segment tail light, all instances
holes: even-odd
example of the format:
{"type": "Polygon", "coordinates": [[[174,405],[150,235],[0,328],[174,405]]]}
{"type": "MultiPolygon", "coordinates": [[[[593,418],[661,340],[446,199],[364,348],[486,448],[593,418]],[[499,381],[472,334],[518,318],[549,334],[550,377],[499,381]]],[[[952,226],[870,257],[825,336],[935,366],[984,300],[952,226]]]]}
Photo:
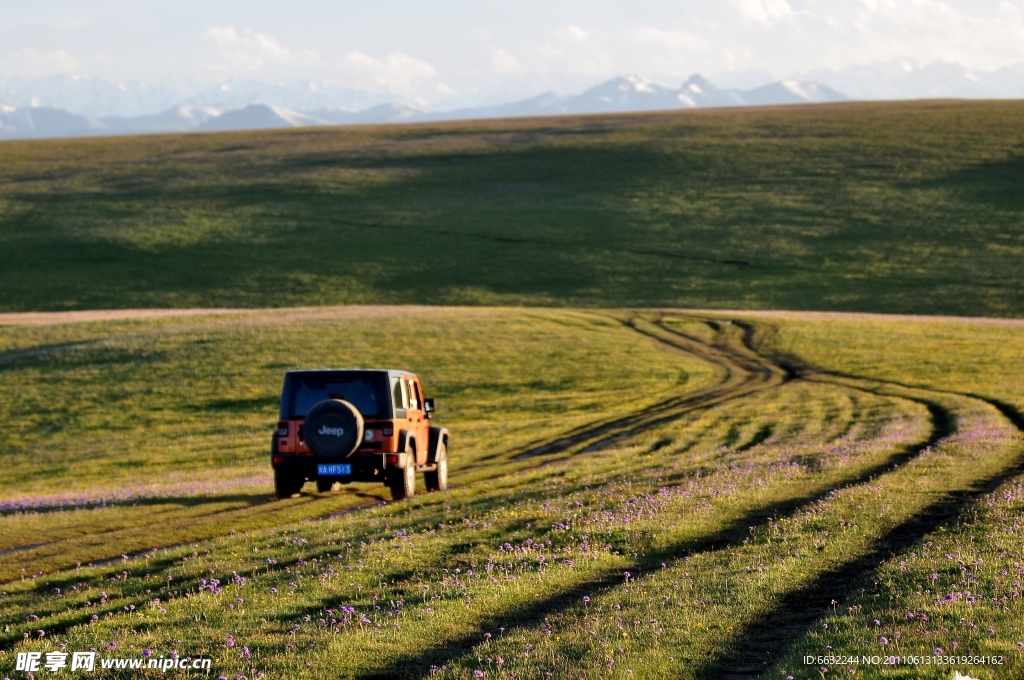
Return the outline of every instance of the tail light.
{"type": "Polygon", "coordinates": [[[283,458],[280,456],[274,456],[273,455],[272,460],[273,465],[279,465],[283,462],[283,458]]]}
{"type": "Polygon", "coordinates": [[[284,437],[288,436],[289,430],[289,423],[286,421],[279,421],[277,425],[277,436],[284,437]]]}
{"type": "Polygon", "coordinates": [[[387,454],[386,459],[387,463],[393,465],[397,465],[399,461],[399,457],[398,454],[387,454]]]}

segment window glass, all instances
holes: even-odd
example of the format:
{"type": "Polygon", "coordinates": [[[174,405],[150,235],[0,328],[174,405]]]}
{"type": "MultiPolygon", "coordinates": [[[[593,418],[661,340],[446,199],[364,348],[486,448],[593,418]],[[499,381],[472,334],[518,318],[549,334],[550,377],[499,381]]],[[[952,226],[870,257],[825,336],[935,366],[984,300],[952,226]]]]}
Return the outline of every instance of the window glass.
{"type": "Polygon", "coordinates": [[[404,381],[398,378],[392,378],[392,395],[394,408],[404,410],[407,406],[404,381]]]}
{"type": "Polygon", "coordinates": [[[405,380],[408,403],[408,408],[412,410],[419,410],[419,405],[418,394],[417,394],[414,381],[410,380],[405,380]]]}
{"type": "Polygon", "coordinates": [[[330,377],[299,377],[293,384],[291,410],[291,418],[304,417],[311,407],[327,398],[341,398],[353,404],[364,417],[377,417],[385,413],[378,389],[380,381],[373,377],[356,378],[330,377]]]}

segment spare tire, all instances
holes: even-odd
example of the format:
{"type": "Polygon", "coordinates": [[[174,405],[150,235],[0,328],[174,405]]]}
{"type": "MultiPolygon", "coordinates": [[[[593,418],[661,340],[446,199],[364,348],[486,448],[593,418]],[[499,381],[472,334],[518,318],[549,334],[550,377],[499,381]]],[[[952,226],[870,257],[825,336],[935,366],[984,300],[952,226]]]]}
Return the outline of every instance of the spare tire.
{"type": "Polygon", "coordinates": [[[336,399],[328,399],[318,403],[309,410],[303,422],[303,438],[306,445],[312,453],[321,458],[334,459],[347,457],[356,451],[364,436],[364,419],[356,407],[347,401],[336,399]]]}

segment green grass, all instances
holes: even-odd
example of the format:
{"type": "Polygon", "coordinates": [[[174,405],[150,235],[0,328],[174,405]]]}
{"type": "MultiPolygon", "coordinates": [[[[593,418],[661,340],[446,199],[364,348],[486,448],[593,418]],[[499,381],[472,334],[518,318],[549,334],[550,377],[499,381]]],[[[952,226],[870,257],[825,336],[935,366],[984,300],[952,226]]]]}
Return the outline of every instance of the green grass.
{"type": "Polygon", "coordinates": [[[398,307],[264,311],[61,323],[59,317],[35,317],[2,328],[5,410],[31,403],[75,415],[66,429],[28,408],[3,437],[8,464],[0,529],[5,548],[56,541],[3,555],[0,672],[9,672],[15,651],[97,648],[103,657],[180,654],[212,656],[215,677],[361,677],[517,678],[822,677],[806,655],[965,654],[1001,656],[1004,665],[832,666],[830,672],[871,677],[1020,677],[1024,670],[1022,499],[1024,444],[1019,426],[1022,323],[848,315],[762,314],[398,307]],[[453,430],[452,490],[380,505],[381,490],[366,485],[271,502],[264,446],[275,415],[269,401],[288,365],[383,362],[417,369],[442,407],[437,418],[453,430]],[[144,480],[120,462],[132,454],[154,462],[160,478],[144,480]],[[538,442],[565,444],[539,453],[538,442]],[[114,390],[104,380],[123,375],[114,390]]]}
{"type": "Polygon", "coordinates": [[[1009,101],[875,103],[199,135],[12,142],[0,143],[0,310],[218,306],[247,307],[367,303],[493,304],[839,310],[1019,317],[1024,313],[1024,206],[1019,180],[1024,169],[1023,103],[1009,101]]]}
{"type": "MultiPolygon", "coordinates": [[[[128,309],[0,316],[0,675],[13,677],[15,652],[97,649],[103,657],[182,654],[214,657],[213,677],[278,678],[822,678],[833,674],[891,678],[1024,677],[1024,323],[1010,319],[1024,314],[1021,102],[909,102],[177,136],[0,143],[0,311],[128,309]],[[368,484],[274,501],[267,451],[284,370],[312,366],[399,366],[419,373],[452,435],[451,490],[391,504],[383,487],[368,484]],[[915,656],[895,667],[826,656],[915,656]],[[996,656],[1004,663],[937,662],[949,656],[996,656]],[[868,311],[954,315],[933,317],[838,313],[868,311]],[[233,307],[166,313],[130,308],[233,307]]],[[[97,671],[102,677],[137,677],[127,671],[97,671]]]]}
{"type": "MultiPolygon", "coordinates": [[[[267,509],[269,436],[276,423],[281,380],[287,368],[318,366],[399,366],[418,373],[438,404],[438,420],[453,430],[452,450],[474,452],[470,460],[509,452],[583,423],[631,412],[678,392],[700,389],[715,377],[709,365],[636,339],[613,318],[585,314],[473,309],[350,308],[69,324],[0,327],[7,353],[0,355],[0,411],[7,426],[0,438],[6,481],[0,498],[39,496],[50,509],[85,504],[95,509],[1,518],[0,549],[58,539],[75,542],[54,544],[8,558],[0,573],[9,576],[45,554],[61,559],[65,565],[109,555],[112,543],[119,546],[113,555],[215,535],[236,525],[267,525],[387,498],[384,486],[364,485],[359,493],[308,506],[308,499],[267,509]]],[[[453,483],[500,474],[507,464],[499,461],[454,467],[453,483]]]]}
{"type": "Polygon", "coordinates": [[[869,315],[832,317],[828,315],[798,317],[781,313],[759,317],[765,336],[762,347],[783,355],[793,354],[815,365],[829,370],[936,389],[966,392],[1012,404],[1016,409],[1024,411],[1024,381],[1020,372],[1024,364],[1024,345],[1018,324],[994,320],[943,318],[894,318],[869,315]],[[776,328],[772,326],[774,317],[785,320],[776,328]],[[833,351],[836,346],[842,346],[842,352],[833,351]]]}

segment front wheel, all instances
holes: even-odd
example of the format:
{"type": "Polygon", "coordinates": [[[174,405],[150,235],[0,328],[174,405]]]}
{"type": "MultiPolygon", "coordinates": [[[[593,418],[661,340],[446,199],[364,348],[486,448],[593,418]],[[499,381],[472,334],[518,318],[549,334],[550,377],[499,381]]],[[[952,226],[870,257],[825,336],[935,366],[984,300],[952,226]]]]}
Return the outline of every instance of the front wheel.
{"type": "Polygon", "coordinates": [[[305,482],[303,477],[282,469],[274,469],[274,477],[275,491],[278,499],[285,499],[299,493],[305,482]]]}
{"type": "MultiPolygon", "coordinates": [[[[435,471],[424,473],[425,485],[428,491],[447,491],[447,483],[448,471],[446,458],[443,458],[437,462],[437,467],[435,471]]],[[[442,450],[438,452],[440,454],[443,450],[444,445],[441,443],[442,450]]]]}
{"type": "Polygon", "coordinates": [[[403,469],[399,469],[393,470],[389,479],[388,484],[393,500],[400,500],[415,496],[415,468],[411,460],[409,466],[403,469]]]}

